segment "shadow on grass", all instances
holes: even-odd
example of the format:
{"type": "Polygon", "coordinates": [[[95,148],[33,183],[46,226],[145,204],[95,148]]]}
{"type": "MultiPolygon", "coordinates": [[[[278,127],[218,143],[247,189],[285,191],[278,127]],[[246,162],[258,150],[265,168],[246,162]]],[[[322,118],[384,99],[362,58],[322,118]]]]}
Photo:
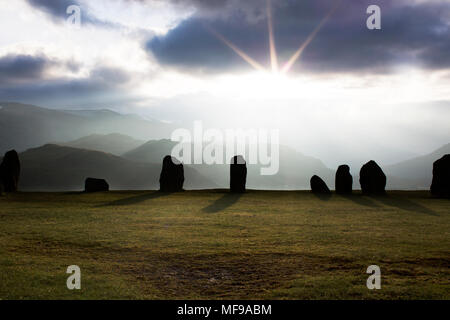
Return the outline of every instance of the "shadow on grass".
{"type": "Polygon", "coordinates": [[[332,195],[331,193],[313,193],[313,195],[314,195],[319,199],[323,201],[329,201],[327,200],[331,199],[332,195]]]}
{"type": "Polygon", "coordinates": [[[356,204],[369,207],[380,207],[380,205],[379,205],[369,198],[369,197],[358,194],[338,194],[341,196],[356,203],[356,204]]]}
{"type": "Polygon", "coordinates": [[[388,206],[395,207],[408,211],[435,216],[440,216],[436,212],[432,210],[410,200],[400,196],[395,196],[387,195],[381,196],[373,196],[372,198],[388,206]]]}
{"type": "Polygon", "coordinates": [[[83,191],[66,191],[68,192],[63,192],[60,194],[67,195],[79,195],[87,193],[83,191]]]}
{"type": "Polygon", "coordinates": [[[223,210],[229,207],[238,201],[242,195],[241,193],[225,193],[222,197],[216,200],[210,205],[202,209],[203,212],[210,213],[215,213],[223,210]]]}
{"type": "Polygon", "coordinates": [[[146,193],[134,196],[116,200],[100,205],[97,207],[114,206],[120,206],[131,205],[139,203],[147,200],[159,198],[165,196],[170,195],[171,193],[156,191],[150,193],[146,193]]]}

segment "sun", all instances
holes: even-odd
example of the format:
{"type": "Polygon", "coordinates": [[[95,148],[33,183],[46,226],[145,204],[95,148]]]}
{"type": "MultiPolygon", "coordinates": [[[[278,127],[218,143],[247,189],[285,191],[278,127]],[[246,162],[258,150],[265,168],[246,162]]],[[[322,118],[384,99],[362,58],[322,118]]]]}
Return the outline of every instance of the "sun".
{"type": "Polygon", "coordinates": [[[216,79],[213,86],[210,91],[222,97],[230,97],[234,100],[257,100],[264,101],[286,99],[302,97],[311,93],[304,90],[311,90],[311,83],[308,83],[306,76],[284,74],[280,72],[274,72],[267,70],[255,70],[240,75],[230,74],[224,75],[216,79]]]}
{"type": "MultiPolygon", "coordinates": [[[[273,99],[288,98],[299,93],[300,88],[298,79],[277,71],[266,71],[262,72],[253,72],[243,79],[241,86],[245,92],[241,95],[252,97],[255,97],[263,99],[273,99]]],[[[235,84],[239,85],[240,80],[235,84]]]]}

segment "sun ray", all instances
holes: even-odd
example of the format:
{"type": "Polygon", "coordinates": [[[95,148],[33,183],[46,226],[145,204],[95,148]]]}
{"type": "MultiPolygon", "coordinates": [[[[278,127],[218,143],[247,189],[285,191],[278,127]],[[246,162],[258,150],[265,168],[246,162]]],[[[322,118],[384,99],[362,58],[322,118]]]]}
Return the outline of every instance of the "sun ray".
{"type": "MultiPolygon", "coordinates": [[[[281,70],[281,73],[286,74],[292,67],[299,58],[305,49],[314,39],[324,25],[334,13],[337,9],[342,1],[342,0],[336,2],[334,6],[322,20],[316,28],[309,34],[307,38],[287,62],[286,62],[281,70]]],[[[270,54],[271,68],[273,73],[279,73],[279,68],[277,52],[275,44],[275,38],[274,33],[271,0],[266,0],[267,8],[268,30],[269,36],[270,54]]],[[[205,25],[206,29],[231,49],[245,61],[258,71],[267,71],[267,69],[248,55],[220,33],[210,27],[205,25]]]]}
{"type": "Polygon", "coordinates": [[[230,41],[223,36],[212,28],[208,27],[208,30],[213,34],[221,41],[229,47],[237,54],[253,67],[258,70],[265,71],[266,69],[260,64],[249,56],[230,41]]]}
{"type": "Polygon", "coordinates": [[[308,37],[305,41],[293,55],[286,63],[283,67],[282,69],[282,73],[287,73],[298,59],[304,50],[312,41],[323,26],[333,14],[337,9],[339,6],[341,1],[340,1],[336,3],[336,4],[324,18],[308,37]]]}
{"type": "Polygon", "coordinates": [[[271,4],[271,0],[267,0],[267,9],[268,29],[269,34],[270,52],[270,58],[271,62],[272,72],[278,72],[278,61],[274,35],[273,26],[272,11],[271,4]]]}

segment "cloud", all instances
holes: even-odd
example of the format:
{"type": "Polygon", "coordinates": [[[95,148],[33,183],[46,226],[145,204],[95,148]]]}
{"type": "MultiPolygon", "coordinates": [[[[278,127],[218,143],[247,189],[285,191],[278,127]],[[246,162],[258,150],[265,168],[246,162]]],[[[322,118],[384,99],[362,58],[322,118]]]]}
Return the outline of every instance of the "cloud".
{"type": "Polygon", "coordinates": [[[52,105],[60,103],[91,103],[97,101],[101,101],[105,103],[109,101],[120,101],[127,95],[126,92],[132,80],[131,76],[122,69],[106,66],[98,66],[91,70],[87,76],[74,78],[69,72],[78,70],[80,67],[76,62],[70,61],[62,61],[49,58],[44,55],[38,55],[34,56],[28,55],[9,55],[0,58],[0,100],[5,101],[13,101],[34,103],[38,101],[52,105]],[[48,71],[55,66],[67,68],[67,75],[55,77],[48,75],[48,71]]]}
{"type": "Polygon", "coordinates": [[[69,6],[74,5],[81,5],[77,1],[71,0],[27,0],[30,5],[43,11],[53,16],[58,18],[63,19],[67,17],[66,11],[69,6]]]}
{"type": "Polygon", "coordinates": [[[116,104],[120,103],[126,99],[135,99],[128,94],[124,83],[102,77],[94,72],[91,77],[76,79],[70,79],[66,78],[47,80],[39,82],[25,84],[18,86],[0,86],[0,101],[13,101],[27,103],[36,103],[38,100],[40,104],[58,107],[72,105],[83,105],[94,106],[100,104],[116,104]]]}
{"type": "MultiPolygon", "coordinates": [[[[155,37],[146,44],[146,49],[151,51],[161,64],[175,66],[181,68],[212,69],[220,70],[245,67],[246,63],[232,51],[226,47],[207,29],[211,25],[202,19],[190,19],[183,22],[165,37],[155,37]]],[[[214,29],[217,29],[227,36],[232,37],[233,34],[238,34],[241,28],[251,28],[255,33],[247,32],[243,34],[238,38],[232,38],[239,45],[245,45],[246,49],[251,51],[256,59],[260,60],[264,59],[267,48],[261,49],[260,45],[265,39],[259,25],[249,27],[238,20],[234,24],[229,25],[217,20],[213,25],[214,29]]]]}
{"type": "MultiPolygon", "coordinates": [[[[401,66],[416,66],[429,69],[443,69],[450,68],[450,3],[439,1],[424,2],[376,0],[361,0],[348,7],[344,1],[306,49],[295,66],[295,70],[305,72],[347,72],[388,73],[401,66]],[[368,30],[366,26],[366,8],[372,4],[378,4],[382,11],[382,30],[368,30]]],[[[162,64],[179,68],[216,72],[233,69],[242,69],[245,62],[211,33],[208,28],[218,32],[261,64],[268,65],[269,57],[267,23],[264,14],[264,1],[250,1],[235,7],[230,5],[236,2],[232,0],[213,1],[191,0],[189,3],[197,7],[197,13],[177,26],[165,35],[152,38],[145,44],[145,48],[162,64]]],[[[335,2],[330,0],[300,1],[274,1],[273,7],[275,35],[277,49],[281,62],[287,61],[331,9],[335,2]]]]}
{"type": "Polygon", "coordinates": [[[46,69],[49,65],[54,63],[43,56],[19,55],[8,55],[0,58],[0,84],[7,83],[15,83],[19,81],[27,80],[32,79],[38,79],[42,77],[46,69]]]}
{"type": "Polygon", "coordinates": [[[0,58],[0,85],[6,85],[4,84],[14,85],[27,82],[41,80],[45,79],[49,70],[53,68],[59,68],[71,73],[79,71],[80,65],[74,61],[64,61],[54,58],[50,58],[42,54],[31,55],[25,54],[9,54],[0,58]]]}

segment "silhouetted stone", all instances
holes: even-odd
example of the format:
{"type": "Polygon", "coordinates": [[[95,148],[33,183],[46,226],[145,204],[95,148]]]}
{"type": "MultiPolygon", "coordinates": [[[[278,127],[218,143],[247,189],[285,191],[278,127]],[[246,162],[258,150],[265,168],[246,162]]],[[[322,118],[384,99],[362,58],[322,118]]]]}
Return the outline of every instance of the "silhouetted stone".
{"type": "Polygon", "coordinates": [[[237,155],[231,159],[230,170],[230,191],[236,193],[241,193],[245,192],[246,188],[246,184],[247,170],[246,163],[244,159],[241,155],[237,155]]]}
{"type": "Polygon", "coordinates": [[[20,163],[18,155],[14,149],[10,151],[6,152],[0,165],[0,180],[2,185],[5,192],[16,192],[18,188],[20,173],[20,163]]]}
{"type": "Polygon", "coordinates": [[[385,192],[386,180],[386,176],[382,170],[375,161],[372,160],[367,163],[363,165],[360,171],[360,181],[361,189],[363,194],[384,194],[385,192]]]}
{"type": "Polygon", "coordinates": [[[350,169],[348,165],[340,165],[337,170],[336,172],[335,179],[335,187],[336,193],[343,194],[347,194],[352,192],[353,177],[350,173],[350,169]]]}
{"type": "Polygon", "coordinates": [[[450,198],[450,154],[446,154],[441,158],[437,160],[433,163],[433,178],[430,190],[431,190],[432,195],[439,197],[446,197],[450,198]]]}
{"type": "Polygon", "coordinates": [[[183,191],[184,175],[184,171],[183,164],[175,158],[168,155],[164,157],[162,170],[160,176],[160,191],[165,192],[176,192],[183,191]]]}
{"type": "Polygon", "coordinates": [[[109,191],[109,184],[105,181],[107,180],[101,179],[91,178],[87,178],[85,181],[85,192],[98,192],[109,191]]]}
{"type": "Polygon", "coordinates": [[[310,180],[311,191],[314,193],[319,194],[331,194],[331,192],[327,185],[326,184],[321,178],[316,175],[314,175],[310,180]]]}

